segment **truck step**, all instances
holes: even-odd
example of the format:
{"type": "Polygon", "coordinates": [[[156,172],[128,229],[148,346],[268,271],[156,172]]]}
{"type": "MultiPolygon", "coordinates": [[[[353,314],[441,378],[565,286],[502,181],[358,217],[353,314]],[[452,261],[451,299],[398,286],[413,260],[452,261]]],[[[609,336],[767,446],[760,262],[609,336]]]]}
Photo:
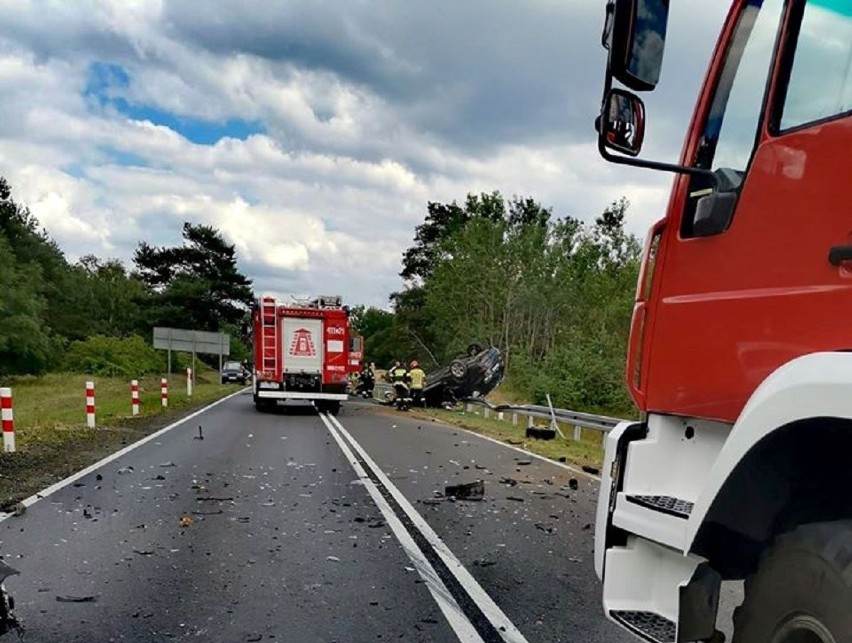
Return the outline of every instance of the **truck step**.
{"type": "Polygon", "coordinates": [[[685,519],[688,519],[694,506],[693,502],[669,496],[659,495],[627,495],[626,499],[632,503],[670,515],[685,519]]]}
{"type": "Polygon", "coordinates": [[[611,617],[625,627],[647,640],[656,643],[676,643],[676,623],[661,615],[652,612],[642,611],[619,610],[610,612],[611,617]]]}

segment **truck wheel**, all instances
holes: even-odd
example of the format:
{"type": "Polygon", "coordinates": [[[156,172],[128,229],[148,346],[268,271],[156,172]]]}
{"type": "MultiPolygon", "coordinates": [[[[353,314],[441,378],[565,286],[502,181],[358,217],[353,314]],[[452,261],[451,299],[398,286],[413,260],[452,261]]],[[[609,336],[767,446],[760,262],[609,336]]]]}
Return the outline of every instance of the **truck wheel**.
{"type": "Polygon", "coordinates": [[[735,611],[733,643],[852,643],[852,521],[836,521],[803,525],[777,538],[773,546],[764,555],[755,574],[746,580],[744,603],[735,611]]]}
{"type": "Polygon", "coordinates": [[[338,401],[334,401],[332,402],[328,402],[325,408],[327,412],[334,416],[338,415],[342,404],[338,401]]]}

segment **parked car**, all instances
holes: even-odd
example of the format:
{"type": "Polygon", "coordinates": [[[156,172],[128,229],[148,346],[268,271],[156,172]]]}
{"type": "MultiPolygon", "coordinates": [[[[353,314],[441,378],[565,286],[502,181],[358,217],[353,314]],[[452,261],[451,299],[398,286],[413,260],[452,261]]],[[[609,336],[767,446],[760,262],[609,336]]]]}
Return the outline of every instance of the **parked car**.
{"type": "Polygon", "coordinates": [[[243,367],[241,363],[237,361],[227,361],[223,366],[221,374],[221,380],[222,384],[231,383],[239,383],[243,385],[246,385],[250,377],[249,371],[243,367]]]}
{"type": "Polygon", "coordinates": [[[445,367],[427,374],[424,396],[428,406],[439,407],[465,399],[483,397],[493,390],[503,379],[505,367],[500,349],[493,347],[484,348],[481,344],[474,343],[469,345],[465,354],[453,360],[445,367]]]}

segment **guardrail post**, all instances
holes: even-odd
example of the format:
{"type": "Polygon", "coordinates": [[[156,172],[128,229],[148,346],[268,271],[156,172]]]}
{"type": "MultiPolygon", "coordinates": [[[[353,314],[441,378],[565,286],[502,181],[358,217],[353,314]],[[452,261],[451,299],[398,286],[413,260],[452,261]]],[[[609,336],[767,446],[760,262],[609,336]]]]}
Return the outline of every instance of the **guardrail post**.
{"type": "Polygon", "coordinates": [[[527,424],[527,428],[534,428],[534,421],[532,416],[528,416],[527,424]]]}
{"type": "Polygon", "coordinates": [[[466,403],[465,406],[465,413],[469,413],[468,414],[472,412],[472,404],[470,403],[466,403]]]}
{"type": "Polygon", "coordinates": [[[490,409],[487,407],[485,407],[483,411],[483,416],[485,419],[489,419],[490,417],[490,409]]]}
{"type": "Polygon", "coordinates": [[[131,380],[131,399],[132,415],[135,416],[139,414],[139,408],[140,404],[139,395],[139,389],[138,380],[131,380]]]}
{"type": "Polygon", "coordinates": [[[161,378],[161,401],[164,408],[168,406],[168,382],[167,378],[161,378]]]}
{"type": "Polygon", "coordinates": [[[519,426],[518,425],[518,414],[516,413],[512,413],[512,419],[511,417],[512,425],[515,427],[519,426]]]}
{"type": "Polygon", "coordinates": [[[504,421],[504,414],[501,410],[499,413],[498,411],[497,419],[500,421],[504,421]]]}
{"type": "Polygon", "coordinates": [[[95,419],[95,396],[94,381],[86,381],[86,412],[87,426],[94,429],[96,424],[95,419]]]}
{"type": "Polygon", "coordinates": [[[574,433],[573,437],[574,441],[581,441],[582,437],[582,427],[578,425],[574,425],[574,433]]]}
{"type": "Polygon", "coordinates": [[[0,421],[2,424],[4,451],[8,453],[15,452],[15,440],[12,396],[12,388],[0,388],[0,421]]]}

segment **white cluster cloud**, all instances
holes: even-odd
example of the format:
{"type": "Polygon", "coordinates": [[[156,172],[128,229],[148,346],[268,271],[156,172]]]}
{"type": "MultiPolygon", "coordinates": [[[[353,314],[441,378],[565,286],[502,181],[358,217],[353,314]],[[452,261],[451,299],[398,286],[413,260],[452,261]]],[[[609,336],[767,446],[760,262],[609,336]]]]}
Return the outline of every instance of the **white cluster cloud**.
{"type": "MultiPolygon", "coordinates": [[[[532,196],[561,214],[590,219],[623,194],[632,201],[630,229],[639,234],[664,211],[670,177],[608,165],[597,156],[592,126],[605,59],[597,38],[604,7],[583,0],[510,5],[476,2],[465,8],[450,2],[415,6],[405,1],[334,4],[320,11],[314,3],[242,3],[105,0],[56,4],[32,0],[5,5],[0,45],[0,172],[72,259],[91,253],[130,261],[136,242],[177,243],[184,220],[214,224],[237,248],[242,266],[261,292],[286,293],[339,292],[350,302],[386,306],[388,293],[399,288],[400,260],[429,201],[462,200],[468,192],[500,190],[505,195],[532,196]],[[258,132],[205,145],[194,143],[174,129],[116,107],[115,99],[180,119],[226,125],[230,120],[255,124],[258,132]],[[87,96],[92,64],[114,65],[128,75],[87,96]]],[[[649,113],[664,120],[648,133],[649,151],[673,160],[713,39],[704,21],[721,19],[723,1],[711,8],[674,15],[669,40],[669,101],[649,97],[649,113]],[[696,51],[695,63],[687,66],[677,46],[696,51]]]]}

